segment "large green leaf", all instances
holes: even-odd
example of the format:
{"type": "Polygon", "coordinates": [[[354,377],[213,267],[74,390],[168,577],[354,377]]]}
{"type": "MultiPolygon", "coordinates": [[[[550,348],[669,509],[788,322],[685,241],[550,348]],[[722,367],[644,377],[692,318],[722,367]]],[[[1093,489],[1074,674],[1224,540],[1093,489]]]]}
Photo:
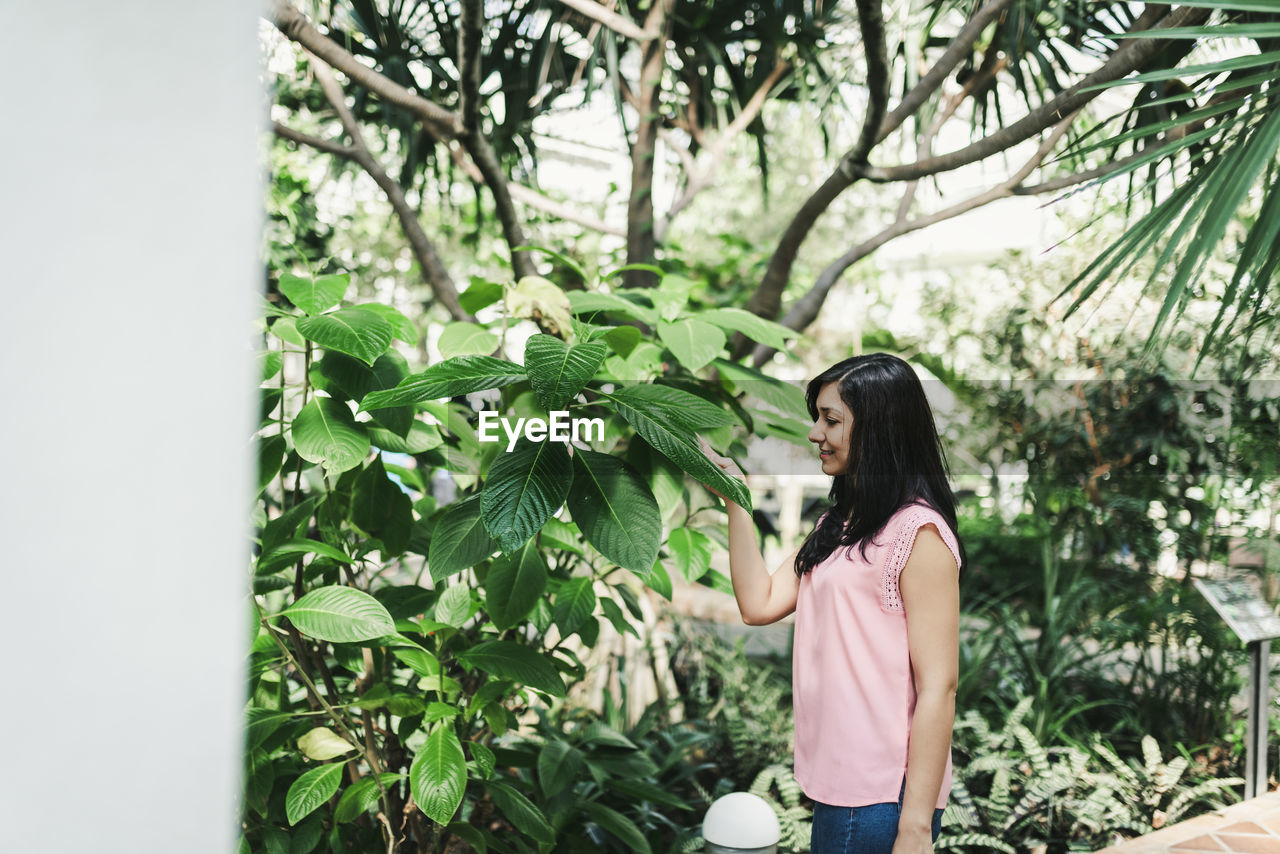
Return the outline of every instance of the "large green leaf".
{"type": "Polygon", "coordinates": [[[394,307],[379,303],[363,303],[352,307],[356,310],[371,312],[386,320],[391,324],[395,338],[411,345],[417,344],[419,336],[417,328],[412,320],[394,307]]]}
{"type": "Polygon", "coordinates": [[[537,763],[537,771],[540,788],[546,797],[552,797],[573,784],[585,769],[582,753],[567,742],[552,737],[543,747],[538,756],[537,763]]]}
{"type": "Polygon", "coordinates": [[[460,628],[470,616],[472,600],[470,588],[465,584],[454,584],[444,589],[436,603],[434,611],[434,618],[437,622],[446,624],[455,628],[460,628]]]}
{"type": "Polygon", "coordinates": [[[716,465],[710,461],[695,443],[695,438],[688,428],[670,419],[664,413],[635,409],[606,392],[604,396],[616,403],[618,414],[626,421],[656,450],[664,455],[683,470],[705,484],[713,487],[743,508],[750,510],[752,505],[749,491],[742,481],[728,476],[716,465]]]}
{"type": "MultiPolygon", "coordinates": [[[[334,351],[326,352],[313,369],[313,382],[335,398],[345,396],[358,403],[370,392],[394,388],[409,374],[406,360],[398,351],[388,350],[370,366],[345,354],[334,351]]],[[[400,435],[404,435],[413,421],[413,409],[409,407],[381,409],[377,416],[378,420],[394,430],[400,435]]]]}
{"type": "Polygon", "coordinates": [[[340,785],[344,763],[334,763],[310,769],[297,778],[289,788],[286,795],[286,814],[289,824],[293,825],[312,812],[336,793],[340,785]]]}
{"type": "Polygon", "coordinates": [[[676,568],[687,582],[695,583],[710,569],[711,549],[711,542],[709,537],[701,532],[685,527],[672,530],[667,541],[676,568]]]}
{"type": "Polygon", "coordinates": [[[383,543],[382,557],[387,558],[403,553],[408,543],[412,521],[412,503],[408,495],[387,476],[380,454],[361,472],[352,489],[350,521],[364,532],[379,539],[383,543]]]}
{"type": "Polygon", "coordinates": [[[659,337],[682,364],[691,371],[696,371],[707,365],[721,353],[726,341],[726,336],[719,327],[698,320],[686,319],[675,322],[659,322],[657,329],[659,337]]]}
{"type": "Polygon", "coordinates": [[[635,470],[619,458],[575,447],[573,458],[573,488],[567,497],[568,508],[584,537],[603,555],[623,567],[635,571],[643,571],[652,566],[660,545],[662,530],[661,512],[651,490],[635,470]]]}
{"type": "Polygon", "coordinates": [[[598,802],[588,802],[583,804],[583,811],[602,828],[618,839],[626,850],[635,854],[651,854],[651,849],[642,831],[633,821],[617,811],[598,802]]]}
{"type": "Polygon", "coordinates": [[[405,379],[393,389],[369,393],[361,403],[362,410],[373,410],[395,406],[411,405],[444,397],[451,397],[509,385],[526,379],[523,367],[507,361],[486,356],[458,356],[441,362],[405,379]]]}
{"type": "Polygon", "coordinates": [[[701,322],[710,323],[720,328],[741,333],[751,339],[774,349],[783,350],[788,346],[788,339],[797,337],[799,333],[778,323],[767,320],[749,311],[735,308],[719,308],[698,314],[696,319],[701,322]]]}
{"type": "Polygon", "coordinates": [[[447,325],[441,333],[436,345],[444,358],[471,355],[485,355],[493,353],[499,344],[499,338],[480,325],[467,322],[455,322],[447,325]]]}
{"type": "Polygon", "coordinates": [[[336,585],[314,589],[307,593],[283,612],[302,633],[317,639],[335,642],[357,642],[375,639],[395,632],[394,621],[381,603],[368,594],[354,588],[336,585]]]}
{"type": "Polygon", "coordinates": [[[361,463],[370,450],[370,440],[363,427],[356,423],[348,405],[330,398],[316,396],[305,405],[294,420],[291,429],[296,450],[303,459],[322,464],[332,473],[340,473],[355,467],[361,463]]]}
{"type": "Polygon", "coordinates": [[[390,322],[376,314],[358,309],[340,309],[332,313],[305,318],[297,322],[298,331],[308,339],[329,350],[335,350],[356,358],[371,366],[389,347],[394,337],[394,329],[390,322]]]}
{"type": "Polygon", "coordinates": [[[482,520],[480,494],[475,494],[456,502],[445,511],[433,530],[428,555],[428,565],[432,579],[439,582],[451,575],[469,568],[492,554],[498,547],[487,531],[482,520]]]}
{"type": "Polygon", "coordinates": [[[555,842],[555,832],[540,810],[522,794],[517,790],[503,783],[492,781],[486,783],[486,787],[499,810],[521,833],[538,841],[550,844],[555,842]]]}
{"type": "MultiPolygon", "coordinates": [[[[411,424],[407,433],[400,435],[390,430],[372,426],[367,429],[372,444],[379,449],[393,453],[418,454],[440,446],[443,440],[438,427],[414,420],[411,424]]],[[[397,411],[393,409],[379,410],[379,414],[397,411]]]]}
{"type": "Polygon", "coordinates": [[[560,631],[562,636],[567,636],[579,630],[593,614],[597,600],[591,578],[577,577],[563,583],[556,594],[553,618],[560,631]]]}
{"type": "Polygon", "coordinates": [[[436,727],[416,755],[410,767],[410,787],[414,800],[426,815],[439,825],[448,824],[458,809],[464,796],[466,780],[466,765],[462,747],[451,722],[444,722],[436,727]]]}
{"type": "Polygon", "coordinates": [[[545,656],[523,644],[507,641],[486,641],[478,644],[458,654],[458,660],[471,667],[477,668],[495,677],[513,681],[558,697],[566,696],[566,689],[561,677],[545,656]]]}
{"type": "Polygon", "coordinates": [[[570,489],[573,472],[571,459],[563,443],[534,442],[522,437],[511,452],[500,454],[489,470],[481,495],[482,517],[486,528],[507,554],[514,553],[549,519],[563,503],[570,489]]]}
{"type": "MultiPolygon", "coordinates": [[[[367,811],[380,798],[379,779],[371,775],[362,778],[347,788],[339,800],[334,813],[334,823],[344,823],[354,820],[367,811]]],[[[382,773],[380,777],[383,789],[404,778],[405,774],[393,773],[382,773]]]]}
{"type": "Polygon", "coordinates": [[[568,293],[573,312],[579,314],[598,312],[616,312],[639,320],[651,326],[658,321],[658,314],[656,310],[616,295],[575,290],[568,293]]]}
{"type": "Polygon", "coordinates": [[[544,558],[531,538],[516,554],[501,556],[489,569],[485,582],[487,611],[494,625],[498,628],[504,630],[515,625],[529,613],[546,587],[548,570],[544,558]]]}
{"type": "Polygon", "coordinates": [[[317,315],[337,304],[345,293],[349,284],[349,275],[345,274],[322,275],[314,278],[305,278],[290,274],[282,274],[279,279],[278,288],[293,304],[310,315],[317,315]]]}
{"type": "Polygon", "coordinates": [[[802,419],[809,419],[809,415],[804,391],[796,385],[776,379],[753,368],[718,358],[712,364],[722,376],[732,381],[738,389],[767,403],[784,412],[802,419]]]}
{"type": "Polygon", "coordinates": [[[637,409],[657,409],[672,419],[692,428],[712,428],[736,423],[734,416],[725,409],[697,395],[669,385],[642,383],[619,388],[612,393],[614,397],[637,409]]]}
{"type": "Polygon", "coordinates": [[[609,348],[602,342],[594,341],[571,347],[557,337],[543,333],[532,336],[527,340],[524,357],[526,370],[535,395],[542,406],[549,411],[562,410],[583,388],[603,362],[609,348]]]}

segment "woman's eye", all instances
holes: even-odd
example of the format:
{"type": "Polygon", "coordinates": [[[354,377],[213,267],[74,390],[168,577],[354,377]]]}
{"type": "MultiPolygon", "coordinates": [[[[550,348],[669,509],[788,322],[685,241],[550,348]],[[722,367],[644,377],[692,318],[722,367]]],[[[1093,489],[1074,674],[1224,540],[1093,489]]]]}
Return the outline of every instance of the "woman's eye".
{"type": "Polygon", "coordinates": [[[826,423],[829,425],[834,425],[838,423],[839,422],[830,419],[826,419],[826,423]]]}

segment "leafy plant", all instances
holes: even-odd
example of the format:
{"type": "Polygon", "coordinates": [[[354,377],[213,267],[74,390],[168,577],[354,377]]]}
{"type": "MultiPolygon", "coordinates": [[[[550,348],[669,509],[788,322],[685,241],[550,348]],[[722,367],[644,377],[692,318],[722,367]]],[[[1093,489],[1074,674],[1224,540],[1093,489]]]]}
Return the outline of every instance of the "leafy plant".
{"type": "MultiPolygon", "coordinates": [[[[692,434],[699,429],[725,447],[753,420],[729,379],[707,384],[692,374],[708,357],[674,318],[683,310],[690,283],[675,280],[647,294],[614,294],[616,302],[573,305],[551,282],[523,280],[507,290],[497,355],[455,355],[414,374],[392,342],[414,343],[417,331],[407,318],[382,304],[342,304],[350,282],[345,275],[283,275],[277,290],[292,305],[269,308],[263,372],[257,549],[252,580],[259,626],[250,653],[242,848],[310,854],[326,837],[331,850],[437,851],[460,841],[482,851],[550,851],[562,836],[638,850],[647,833],[681,830],[665,816],[686,806],[646,776],[679,778],[692,772],[677,760],[698,747],[697,733],[636,733],[677,761],[659,764],[627,737],[599,722],[553,738],[544,727],[537,749],[516,739],[529,715],[566,694],[586,673],[569,637],[591,648],[604,620],[633,633],[642,585],[671,595],[661,549],[667,533],[654,489],[667,493],[688,472],[750,506],[749,493],[705,460],[692,434]],[[488,444],[472,423],[476,398],[499,412],[551,422],[558,410],[600,421],[605,430],[587,434],[575,445],[521,436],[488,444]],[[563,334],[533,333],[520,363],[504,357],[508,325],[521,311],[563,334]],[[602,323],[614,315],[667,318],[653,341],[631,328],[602,323]],[[442,475],[463,489],[457,498],[435,489],[442,475]]],[[[708,314],[704,326],[738,329],[737,316],[708,314]]],[[[503,298],[481,282],[472,304],[503,298]]],[[[755,323],[748,333],[779,335],[772,327],[755,323]]],[[[692,580],[720,584],[709,571],[692,580]]],[[[471,328],[453,343],[479,339],[471,328]]]]}

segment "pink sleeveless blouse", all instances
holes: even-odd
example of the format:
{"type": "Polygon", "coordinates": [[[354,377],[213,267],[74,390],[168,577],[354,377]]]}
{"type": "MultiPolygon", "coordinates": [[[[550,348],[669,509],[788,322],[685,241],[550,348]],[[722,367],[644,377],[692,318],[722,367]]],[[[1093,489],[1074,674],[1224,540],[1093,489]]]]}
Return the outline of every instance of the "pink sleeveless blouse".
{"type": "MultiPolygon", "coordinates": [[[[906,618],[898,582],[921,526],[932,523],[952,553],[958,570],[961,561],[957,542],[944,518],[933,508],[909,504],[897,511],[868,545],[864,561],[857,547],[838,547],[800,580],[796,609],[793,649],[793,698],[795,714],[795,775],[807,797],[833,806],[855,806],[898,801],[907,765],[909,734],[917,698],[909,658],[906,618]]],[[[949,754],[936,805],[944,808],[951,788],[952,766],[949,754]]]]}

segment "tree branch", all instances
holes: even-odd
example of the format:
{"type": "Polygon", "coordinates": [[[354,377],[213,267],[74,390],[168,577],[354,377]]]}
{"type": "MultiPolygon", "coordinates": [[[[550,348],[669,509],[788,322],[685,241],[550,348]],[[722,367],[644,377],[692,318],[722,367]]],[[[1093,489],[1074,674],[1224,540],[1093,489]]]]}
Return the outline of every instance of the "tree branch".
{"type": "MultiPolygon", "coordinates": [[[[868,256],[887,242],[903,235],[961,215],[1000,199],[1015,195],[1018,187],[1044,160],[1066,132],[1076,114],[1072,114],[1058,123],[1046,136],[1032,156],[1015,172],[999,184],[954,205],[910,221],[899,220],[889,227],[853,248],[823,270],[810,290],[798,300],[781,322],[784,326],[801,332],[816,319],[831,289],[848,267],[868,256]]],[[[777,351],[764,345],[756,345],[753,354],[753,365],[760,366],[777,351]]]]}
{"type": "Polygon", "coordinates": [[[687,149],[670,143],[680,157],[685,168],[687,180],[684,190],[665,215],[655,226],[655,241],[661,243],[674,217],[686,208],[701,191],[713,185],[730,142],[744,131],[761,112],[771,91],[782,77],[792,67],[786,60],[779,60],[769,74],[734,118],[706,149],[708,162],[702,169],[698,169],[695,159],[687,149]]]}
{"type": "Polygon", "coordinates": [[[886,114],[889,95],[889,67],[882,6],[880,0],[857,0],[857,9],[867,67],[868,107],[857,142],[854,148],[844,156],[857,162],[864,162],[878,139],[878,131],[886,114]]]}
{"type": "Polygon", "coordinates": [[[388,102],[406,109],[419,117],[434,136],[442,140],[458,138],[480,170],[484,182],[491,192],[504,237],[511,251],[511,264],[517,278],[535,273],[536,269],[528,254],[514,251],[526,243],[507,185],[506,175],[487,140],[478,132],[465,133],[459,116],[420,96],[365,65],[349,52],[319,31],[307,18],[286,0],[269,0],[269,13],[272,21],[284,35],[351,79],[388,102]]]}
{"type": "Polygon", "coordinates": [[[464,134],[474,134],[478,128],[481,74],[480,56],[484,16],[482,0],[462,0],[460,20],[458,29],[459,109],[461,129],[464,134]]]}
{"type": "MultiPolygon", "coordinates": [[[[910,180],[952,170],[1003,151],[1031,137],[1057,122],[1065,115],[1075,112],[1105,91],[1098,86],[1120,79],[1149,62],[1163,47],[1164,41],[1155,36],[1128,40],[1115,51],[1102,66],[1013,124],[1001,128],[975,143],[953,152],[898,166],[865,169],[860,176],[876,182],[910,180]]],[[[1208,18],[1212,10],[1183,7],[1178,7],[1162,19],[1157,18],[1166,6],[1149,6],[1133,25],[1132,31],[1167,28],[1184,24],[1197,24],[1208,18]]]]}
{"type": "MultiPolygon", "coordinates": [[[[665,63],[666,33],[674,0],[653,0],[645,21],[645,29],[661,35],[645,42],[642,47],[640,74],[636,93],[638,118],[634,143],[631,148],[632,171],[627,220],[627,264],[652,263],[656,248],[652,189],[657,133],[661,123],[659,108],[659,92],[665,63]]],[[[627,287],[645,287],[654,284],[654,274],[641,270],[629,270],[623,274],[627,287]]]]}
{"type": "Polygon", "coordinates": [[[938,89],[953,69],[969,52],[975,42],[988,25],[1000,15],[1015,0],[989,0],[970,20],[952,40],[944,52],[929,70],[903,98],[896,108],[886,116],[877,133],[876,142],[882,141],[920,108],[932,93],[938,89]]]}
{"type": "Polygon", "coordinates": [[[592,0],[559,0],[562,4],[619,34],[627,38],[642,42],[650,41],[658,37],[658,32],[646,28],[641,28],[628,18],[611,10],[592,0]]]}
{"type": "MultiPolygon", "coordinates": [[[[1100,95],[1103,89],[1084,90],[1089,87],[1121,78],[1151,60],[1165,43],[1157,37],[1128,40],[1097,70],[1012,125],[999,129],[978,142],[957,151],[893,168],[866,168],[857,156],[858,148],[851,149],[832,173],[804,203],[788,225],[769,263],[765,275],[747,305],[748,310],[768,319],[777,317],[781,303],[781,297],[800,247],[817,220],[843,191],[859,178],[881,181],[911,180],[954,169],[1001,152],[1045,130],[1100,95]]],[[[1161,20],[1167,5],[1150,5],[1134,23],[1132,31],[1199,23],[1209,16],[1210,10],[1179,7],[1161,20]]],[[[750,349],[750,342],[736,334],[733,352],[735,359],[750,349]]]]}
{"type": "Polygon", "coordinates": [[[456,321],[473,319],[460,305],[455,284],[421,225],[416,212],[408,202],[403,190],[374,157],[363,140],[358,123],[346,104],[343,91],[327,65],[322,60],[311,63],[313,70],[327,99],[334,108],[345,131],[353,143],[352,152],[349,156],[363,168],[384,192],[392,206],[418,263],[424,280],[432,290],[436,298],[456,321]]]}
{"type": "Polygon", "coordinates": [[[398,84],[361,62],[352,54],[322,33],[297,9],[286,0],[269,0],[269,17],[282,33],[333,68],[343,72],[347,77],[389,102],[408,110],[422,118],[434,135],[442,139],[454,138],[459,132],[458,116],[398,84]]]}
{"type": "Polygon", "coordinates": [[[354,147],[308,135],[273,120],[273,131],[276,136],[332,154],[354,160],[357,152],[354,147]]]}

